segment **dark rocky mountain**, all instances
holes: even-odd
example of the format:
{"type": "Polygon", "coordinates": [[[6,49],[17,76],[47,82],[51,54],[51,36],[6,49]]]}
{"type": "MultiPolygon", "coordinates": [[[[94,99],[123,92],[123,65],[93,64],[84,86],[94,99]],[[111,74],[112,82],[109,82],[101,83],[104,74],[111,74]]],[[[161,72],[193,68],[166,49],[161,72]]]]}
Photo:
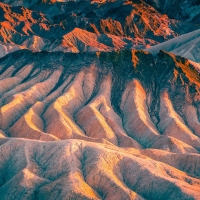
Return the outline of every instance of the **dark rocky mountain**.
{"type": "Polygon", "coordinates": [[[167,14],[170,17],[168,18],[173,18],[178,20],[182,20],[192,22],[198,24],[200,24],[200,1],[198,0],[146,0],[144,1],[151,5],[155,8],[163,13],[167,14]]]}
{"type": "Polygon", "coordinates": [[[193,23],[171,19],[166,15],[161,14],[152,7],[142,1],[130,1],[125,1],[74,1],[60,2],[28,1],[15,1],[0,3],[0,35],[1,47],[5,51],[0,55],[2,56],[9,52],[24,48],[36,51],[46,50],[51,51],[78,52],[83,51],[110,51],[118,49],[144,49],[182,34],[198,29],[199,25],[193,23]]]}
{"type": "Polygon", "coordinates": [[[199,1],[179,1],[139,0],[135,1],[121,0],[93,0],[89,1],[49,0],[2,0],[0,4],[0,199],[5,200],[9,199],[20,200],[34,199],[49,200],[92,200],[96,199],[115,200],[129,199],[134,200],[167,200],[198,200],[200,195],[200,60],[199,41],[200,37],[198,15],[199,1]]]}

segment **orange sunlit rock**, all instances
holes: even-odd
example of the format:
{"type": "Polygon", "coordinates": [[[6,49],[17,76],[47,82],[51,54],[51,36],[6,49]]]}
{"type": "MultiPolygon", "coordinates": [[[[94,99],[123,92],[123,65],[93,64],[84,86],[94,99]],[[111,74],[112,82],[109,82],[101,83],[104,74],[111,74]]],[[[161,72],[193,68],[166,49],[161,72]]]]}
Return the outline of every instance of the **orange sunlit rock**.
{"type": "Polygon", "coordinates": [[[200,3],[196,0],[182,2],[178,0],[165,1],[161,0],[39,0],[2,0],[0,4],[0,200],[25,200],[29,199],[48,200],[177,200],[199,200],[200,196],[200,57],[199,45],[200,33],[200,3]]]}

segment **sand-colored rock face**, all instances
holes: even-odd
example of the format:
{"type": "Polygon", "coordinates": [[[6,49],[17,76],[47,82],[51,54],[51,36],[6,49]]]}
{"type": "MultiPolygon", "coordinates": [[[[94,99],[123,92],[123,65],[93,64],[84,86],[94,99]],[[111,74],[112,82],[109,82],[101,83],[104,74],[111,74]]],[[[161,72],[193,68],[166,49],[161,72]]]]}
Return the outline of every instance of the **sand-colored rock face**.
{"type": "Polygon", "coordinates": [[[34,53],[24,51],[12,54],[5,58],[0,60],[0,199],[4,200],[11,199],[21,200],[32,199],[50,200],[59,199],[91,199],[119,200],[123,199],[138,200],[146,199],[157,200],[169,199],[198,200],[200,195],[200,155],[199,88],[199,73],[196,67],[188,64],[188,61],[180,60],[174,56],[163,52],[155,58],[149,54],[140,51],[111,53],[83,54],[66,54],[34,53]],[[177,98],[182,98],[182,102],[177,106],[177,98]],[[12,62],[13,57],[17,57],[16,62],[12,62]],[[153,100],[155,92],[158,98],[153,100]],[[166,71],[166,61],[169,65],[166,71]],[[157,63],[164,69],[158,68],[157,63]],[[155,64],[151,59],[156,59],[155,64]],[[159,87],[155,86],[160,81],[159,87]],[[163,71],[160,76],[159,70],[163,71]],[[181,90],[178,85],[182,84],[181,90]],[[153,73],[154,77],[149,78],[153,73]],[[146,62],[144,58],[149,58],[146,62]],[[153,67],[148,64],[153,63],[153,67]],[[148,70],[152,70],[151,75],[148,70]]]}
{"type": "Polygon", "coordinates": [[[138,80],[133,80],[132,82],[128,84],[126,89],[123,95],[122,100],[121,109],[123,110],[124,114],[123,122],[126,129],[129,134],[130,135],[141,143],[143,146],[148,147],[154,142],[155,138],[159,136],[159,133],[155,126],[151,120],[149,115],[148,110],[146,103],[146,94],[142,86],[138,80]]]}
{"type": "MultiPolygon", "coordinates": [[[[194,154],[188,163],[188,156],[168,154],[158,150],[154,152],[148,150],[139,152],[133,149],[129,151],[108,145],[99,144],[77,140],[72,140],[56,142],[40,142],[21,139],[2,139],[0,149],[0,168],[1,172],[0,179],[0,193],[2,199],[12,199],[14,194],[15,199],[32,199],[30,198],[43,199],[106,199],[110,200],[115,199],[133,199],[137,200],[148,199],[198,199],[200,192],[200,180],[191,176],[186,173],[191,165],[198,165],[200,158],[198,154],[194,154]],[[188,165],[183,167],[181,163],[185,163],[188,165]]],[[[198,171],[194,172],[195,176],[199,175],[198,171]]]]}

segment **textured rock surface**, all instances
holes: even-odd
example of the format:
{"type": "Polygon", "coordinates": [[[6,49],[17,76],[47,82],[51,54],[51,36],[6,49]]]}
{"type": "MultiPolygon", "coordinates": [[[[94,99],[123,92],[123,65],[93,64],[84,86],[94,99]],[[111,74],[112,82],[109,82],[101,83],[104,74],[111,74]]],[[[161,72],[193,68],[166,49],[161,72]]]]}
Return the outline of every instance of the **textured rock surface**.
{"type": "Polygon", "coordinates": [[[149,3],[157,9],[165,13],[171,18],[173,18],[181,20],[191,21],[195,23],[200,23],[200,2],[197,0],[184,0],[186,1],[178,0],[145,0],[145,2],[149,3]]]}
{"type": "Polygon", "coordinates": [[[195,62],[200,63],[200,55],[199,57],[200,51],[200,29],[193,32],[188,33],[162,43],[146,49],[144,50],[154,54],[158,53],[160,50],[164,50],[186,58],[195,62]]]}
{"type": "Polygon", "coordinates": [[[197,65],[185,59],[162,51],[155,56],[143,51],[123,51],[107,53],[85,53],[79,54],[55,52],[51,53],[45,52],[35,53],[25,50],[21,50],[10,54],[0,60],[0,193],[1,199],[120,199],[173,199],[198,199],[200,195],[200,173],[199,169],[200,157],[199,153],[200,147],[199,116],[200,106],[200,77],[197,65]]]}
{"type": "Polygon", "coordinates": [[[27,49],[35,51],[40,51],[44,50],[51,51],[77,52],[100,51],[110,51],[118,49],[143,49],[175,37],[181,34],[187,33],[200,28],[200,25],[191,22],[179,21],[172,19],[156,10],[148,4],[141,0],[135,1],[124,0],[102,1],[44,1],[40,0],[30,1],[6,1],[0,1],[0,49],[4,50],[0,54],[1,57],[8,53],[21,49],[27,49]]]}
{"type": "Polygon", "coordinates": [[[0,164],[1,174],[0,178],[1,182],[0,193],[2,199],[13,199],[13,195],[17,199],[90,199],[135,199],[139,200],[146,199],[198,199],[200,192],[200,180],[198,179],[199,171],[195,171],[199,164],[199,154],[193,154],[188,162],[189,154],[172,154],[157,150],[150,150],[140,151],[133,149],[121,149],[113,146],[88,142],[83,142],[79,140],[71,140],[56,142],[40,142],[21,139],[2,139],[0,149],[0,164]],[[186,173],[191,165],[196,167],[188,172],[194,172],[190,175],[186,173]],[[183,167],[181,163],[185,163],[183,167]]]}
{"type": "Polygon", "coordinates": [[[199,4],[197,0],[79,0],[1,0],[0,5],[0,200],[31,200],[35,199],[44,200],[95,200],[99,199],[106,200],[199,200],[200,194],[200,76],[199,44],[200,32],[199,4]]]}

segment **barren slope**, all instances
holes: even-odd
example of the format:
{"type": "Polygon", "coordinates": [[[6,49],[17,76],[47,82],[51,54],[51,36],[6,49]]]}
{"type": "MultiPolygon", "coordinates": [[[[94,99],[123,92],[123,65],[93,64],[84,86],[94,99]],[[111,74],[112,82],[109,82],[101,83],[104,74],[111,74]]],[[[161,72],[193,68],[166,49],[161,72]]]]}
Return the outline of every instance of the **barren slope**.
{"type": "Polygon", "coordinates": [[[167,14],[170,18],[175,18],[175,19],[188,21],[200,24],[200,4],[199,0],[188,0],[184,1],[180,0],[144,0],[151,5],[155,8],[162,12],[167,14]]]}
{"type": "Polygon", "coordinates": [[[25,50],[20,50],[0,59],[0,195],[2,199],[120,199],[193,199],[197,200],[200,195],[200,173],[199,169],[200,157],[199,153],[200,147],[200,75],[196,65],[183,58],[162,51],[156,57],[144,51],[123,51],[107,53],[81,53],[77,54],[56,52],[52,53],[45,52],[35,53],[25,50]]]}
{"type": "Polygon", "coordinates": [[[186,34],[185,34],[167,41],[154,46],[146,49],[145,50],[151,53],[155,54],[159,52],[161,50],[163,50],[174,53],[174,54],[179,55],[186,58],[198,63],[200,63],[200,55],[199,57],[200,51],[200,29],[197,30],[186,34]]]}
{"type": "Polygon", "coordinates": [[[154,150],[153,155],[158,155],[155,161],[147,156],[152,153],[151,150],[140,151],[133,149],[127,150],[123,150],[113,146],[88,142],[83,142],[79,140],[72,140],[56,142],[40,142],[21,139],[2,139],[0,149],[0,165],[1,173],[0,178],[1,182],[0,193],[2,199],[13,199],[13,195],[17,199],[98,199],[105,199],[109,200],[116,199],[135,199],[139,200],[148,199],[198,199],[200,192],[200,180],[189,175],[185,172],[190,165],[199,165],[199,154],[193,154],[188,164],[187,162],[188,154],[183,155],[167,154],[161,151],[154,150]],[[170,158],[171,163],[167,164],[159,161],[159,156],[170,158]],[[182,169],[176,161],[176,157],[183,162],[187,163],[187,166],[182,169]]]}
{"type": "Polygon", "coordinates": [[[131,1],[127,0],[113,1],[39,1],[0,1],[0,35],[1,49],[4,49],[4,52],[0,54],[1,57],[8,53],[21,49],[27,49],[35,51],[41,51],[43,50],[52,51],[77,52],[82,51],[109,51],[119,49],[142,49],[146,48],[188,32],[198,29],[200,25],[196,25],[171,19],[166,15],[161,14],[152,7],[142,1],[131,1]]]}
{"type": "Polygon", "coordinates": [[[199,51],[200,31],[200,6],[197,0],[51,0],[1,0],[0,5],[0,200],[25,200],[29,199],[50,200],[92,200],[96,199],[109,200],[200,200],[200,63],[199,51]],[[148,52],[139,50],[145,48],[148,52]]]}

